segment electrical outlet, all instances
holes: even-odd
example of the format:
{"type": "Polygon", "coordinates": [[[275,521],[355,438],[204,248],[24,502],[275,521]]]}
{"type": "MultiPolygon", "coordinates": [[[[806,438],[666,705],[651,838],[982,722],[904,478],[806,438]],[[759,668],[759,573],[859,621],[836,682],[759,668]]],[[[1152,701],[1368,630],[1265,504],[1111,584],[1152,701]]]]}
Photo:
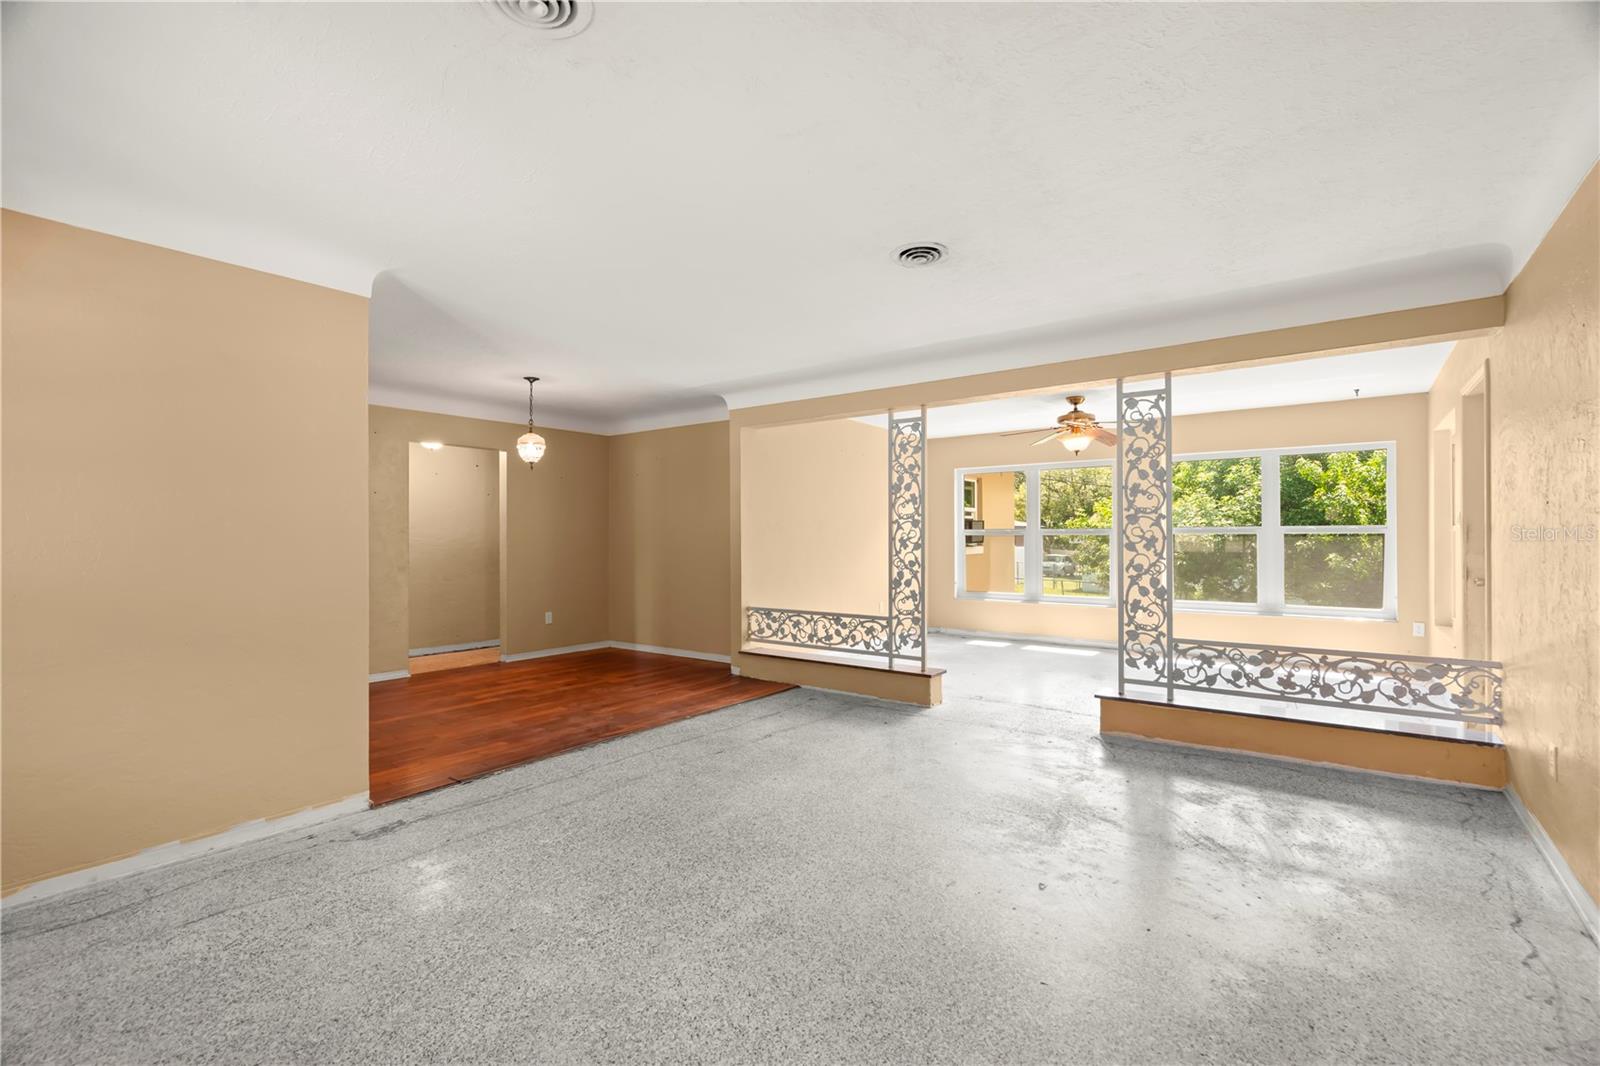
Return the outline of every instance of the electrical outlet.
{"type": "Polygon", "coordinates": [[[1412,629],[1412,635],[1415,637],[1422,637],[1426,636],[1426,626],[1424,622],[1413,622],[1412,629]]]}
{"type": "Polygon", "coordinates": [[[553,624],[553,612],[547,610],[544,617],[545,624],[553,624]]]}

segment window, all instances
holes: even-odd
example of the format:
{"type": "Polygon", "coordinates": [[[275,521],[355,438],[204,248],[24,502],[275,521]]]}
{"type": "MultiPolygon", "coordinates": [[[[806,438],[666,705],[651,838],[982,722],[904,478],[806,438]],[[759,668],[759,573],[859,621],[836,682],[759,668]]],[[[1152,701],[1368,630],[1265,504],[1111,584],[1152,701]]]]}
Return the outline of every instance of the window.
{"type": "MultiPolygon", "coordinates": [[[[1280,449],[1179,458],[1173,465],[1173,498],[1175,589],[1180,609],[1394,617],[1395,533],[1393,522],[1393,444],[1330,447],[1317,450],[1280,449]]],[[[1112,603],[1114,506],[1111,465],[1103,461],[1042,464],[1010,469],[958,471],[966,551],[957,554],[959,596],[1102,605],[1112,603]]]]}
{"type": "Polygon", "coordinates": [[[1110,593],[1110,547],[1112,516],[1111,470],[1105,463],[1072,463],[997,470],[961,471],[963,553],[958,553],[958,594],[967,597],[1108,603],[1110,593]]]}
{"type": "MultiPolygon", "coordinates": [[[[963,481],[963,528],[969,531],[981,527],[977,518],[979,495],[979,480],[975,477],[965,477],[963,481]]],[[[967,536],[964,541],[968,548],[981,547],[981,537],[967,536]]]]}
{"type": "Polygon", "coordinates": [[[1259,598],[1258,560],[1262,518],[1261,456],[1242,456],[1183,460],[1173,463],[1173,497],[1175,596],[1181,602],[1256,604],[1259,598]]]}
{"type": "Polygon", "coordinates": [[[981,596],[988,595],[1019,596],[1025,593],[1026,581],[1024,537],[1014,532],[1024,527],[1029,497],[1027,475],[1020,469],[966,473],[962,479],[963,498],[962,518],[966,549],[963,553],[960,590],[963,594],[981,596]]]}
{"type": "Polygon", "coordinates": [[[1279,458],[1279,484],[1283,546],[1283,600],[1287,605],[1382,610],[1386,605],[1387,546],[1391,533],[1389,525],[1389,450],[1371,448],[1285,455],[1279,458]]]}
{"type": "Polygon", "coordinates": [[[1039,596],[1048,599],[1105,599],[1110,593],[1110,541],[1113,513],[1112,472],[1109,466],[1048,467],[1038,471],[1039,521],[1042,551],[1039,596]]]}

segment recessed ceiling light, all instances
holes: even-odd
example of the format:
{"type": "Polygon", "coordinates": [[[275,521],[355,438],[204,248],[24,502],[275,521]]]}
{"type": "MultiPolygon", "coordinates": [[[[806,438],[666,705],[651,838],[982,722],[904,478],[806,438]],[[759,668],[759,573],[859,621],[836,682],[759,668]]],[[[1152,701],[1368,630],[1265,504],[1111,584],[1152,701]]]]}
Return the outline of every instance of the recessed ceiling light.
{"type": "Polygon", "coordinates": [[[909,245],[898,250],[896,254],[897,261],[903,266],[913,268],[929,266],[942,260],[947,254],[947,248],[941,244],[929,242],[909,245]]]}

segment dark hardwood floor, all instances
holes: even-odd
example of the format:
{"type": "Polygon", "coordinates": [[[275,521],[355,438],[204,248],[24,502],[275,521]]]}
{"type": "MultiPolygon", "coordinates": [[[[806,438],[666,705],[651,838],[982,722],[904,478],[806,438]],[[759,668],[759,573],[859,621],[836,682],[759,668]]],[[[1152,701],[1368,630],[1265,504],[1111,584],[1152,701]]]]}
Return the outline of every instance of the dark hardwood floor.
{"type": "Polygon", "coordinates": [[[794,686],[733,676],[726,664],[617,649],[605,649],[525,661],[463,668],[373,684],[369,688],[369,782],[371,803],[381,804],[605,739],[625,735],[786,690],[794,686]]]}

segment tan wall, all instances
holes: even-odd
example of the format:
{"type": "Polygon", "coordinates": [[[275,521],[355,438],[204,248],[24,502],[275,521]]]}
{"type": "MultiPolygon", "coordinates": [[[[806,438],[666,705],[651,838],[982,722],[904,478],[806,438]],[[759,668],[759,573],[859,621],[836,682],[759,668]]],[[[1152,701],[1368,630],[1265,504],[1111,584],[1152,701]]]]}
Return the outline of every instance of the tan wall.
{"type": "Polygon", "coordinates": [[[847,419],[750,430],[744,442],[743,491],[743,577],[747,603],[753,606],[873,614],[886,614],[888,567],[887,430],[847,419]]]}
{"type": "Polygon", "coordinates": [[[524,425],[373,406],[368,408],[369,448],[370,634],[369,671],[375,673],[406,670],[409,646],[408,499],[409,442],[429,440],[470,448],[510,449],[503,500],[506,551],[501,580],[503,652],[509,654],[606,640],[608,603],[608,443],[603,436],[541,428],[549,446],[543,460],[533,468],[515,459],[514,444],[524,425]],[[554,624],[544,623],[545,611],[554,611],[554,624]]]}
{"type": "Polygon", "coordinates": [[[409,451],[409,643],[412,650],[499,639],[500,617],[499,589],[501,452],[451,446],[431,450],[412,442],[409,451]]]}
{"type": "Polygon", "coordinates": [[[729,574],[729,531],[728,434],[725,422],[710,423],[610,437],[610,640],[726,656],[730,651],[726,614],[729,574]]]}
{"type": "MultiPolygon", "coordinates": [[[[1426,396],[1414,395],[1178,417],[1173,422],[1173,447],[1178,454],[1263,448],[1396,441],[1398,621],[1254,616],[1180,610],[1175,619],[1175,632],[1187,637],[1406,653],[1427,653],[1427,639],[1411,637],[1411,620],[1424,620],[1428,589],[1426,396]]],[[[929,626],[1112,643],[1116,638],[1115,610],[1109,607],[962,599],[955,596],[955,520],[958,501],[955,471],[960,468],[1059,461],[1069,458],[1060,448],[1032,447],[1029,437],[987,435],[930,440],[928,452],[929,626]]],[[[1111,450],[1096,443],[1078,457],[1087,460],[1110,460],[1111,450]]]]}
{"type": "Polygon", "coordinates": [[[1592,533],[1600,523],[1600,280],[1600,179],[1593,170],[1507,294],[1507,323],[1500,333],[1458,345],[1435,387],[1434,405],[1449,404],[1475,366],[1489,363],[1491,656],[1505,662],[1505,731],[1513,786],[1556,843],[1590,894],[1600,901],[1600,544],[1592,533]],[[1552,540],[1518,530],[1556,529],[1552,540]]]}
{"type": "Polygon", "coordinates": [[[355,296],[6,211],[3,215],[4,483],[3,572],[3,860],[5,890],[161,845],[361,794],[367,787],[367,710],[363,660],[366,562],[363,445],[367,367],[367,300],[355,296]]]}

